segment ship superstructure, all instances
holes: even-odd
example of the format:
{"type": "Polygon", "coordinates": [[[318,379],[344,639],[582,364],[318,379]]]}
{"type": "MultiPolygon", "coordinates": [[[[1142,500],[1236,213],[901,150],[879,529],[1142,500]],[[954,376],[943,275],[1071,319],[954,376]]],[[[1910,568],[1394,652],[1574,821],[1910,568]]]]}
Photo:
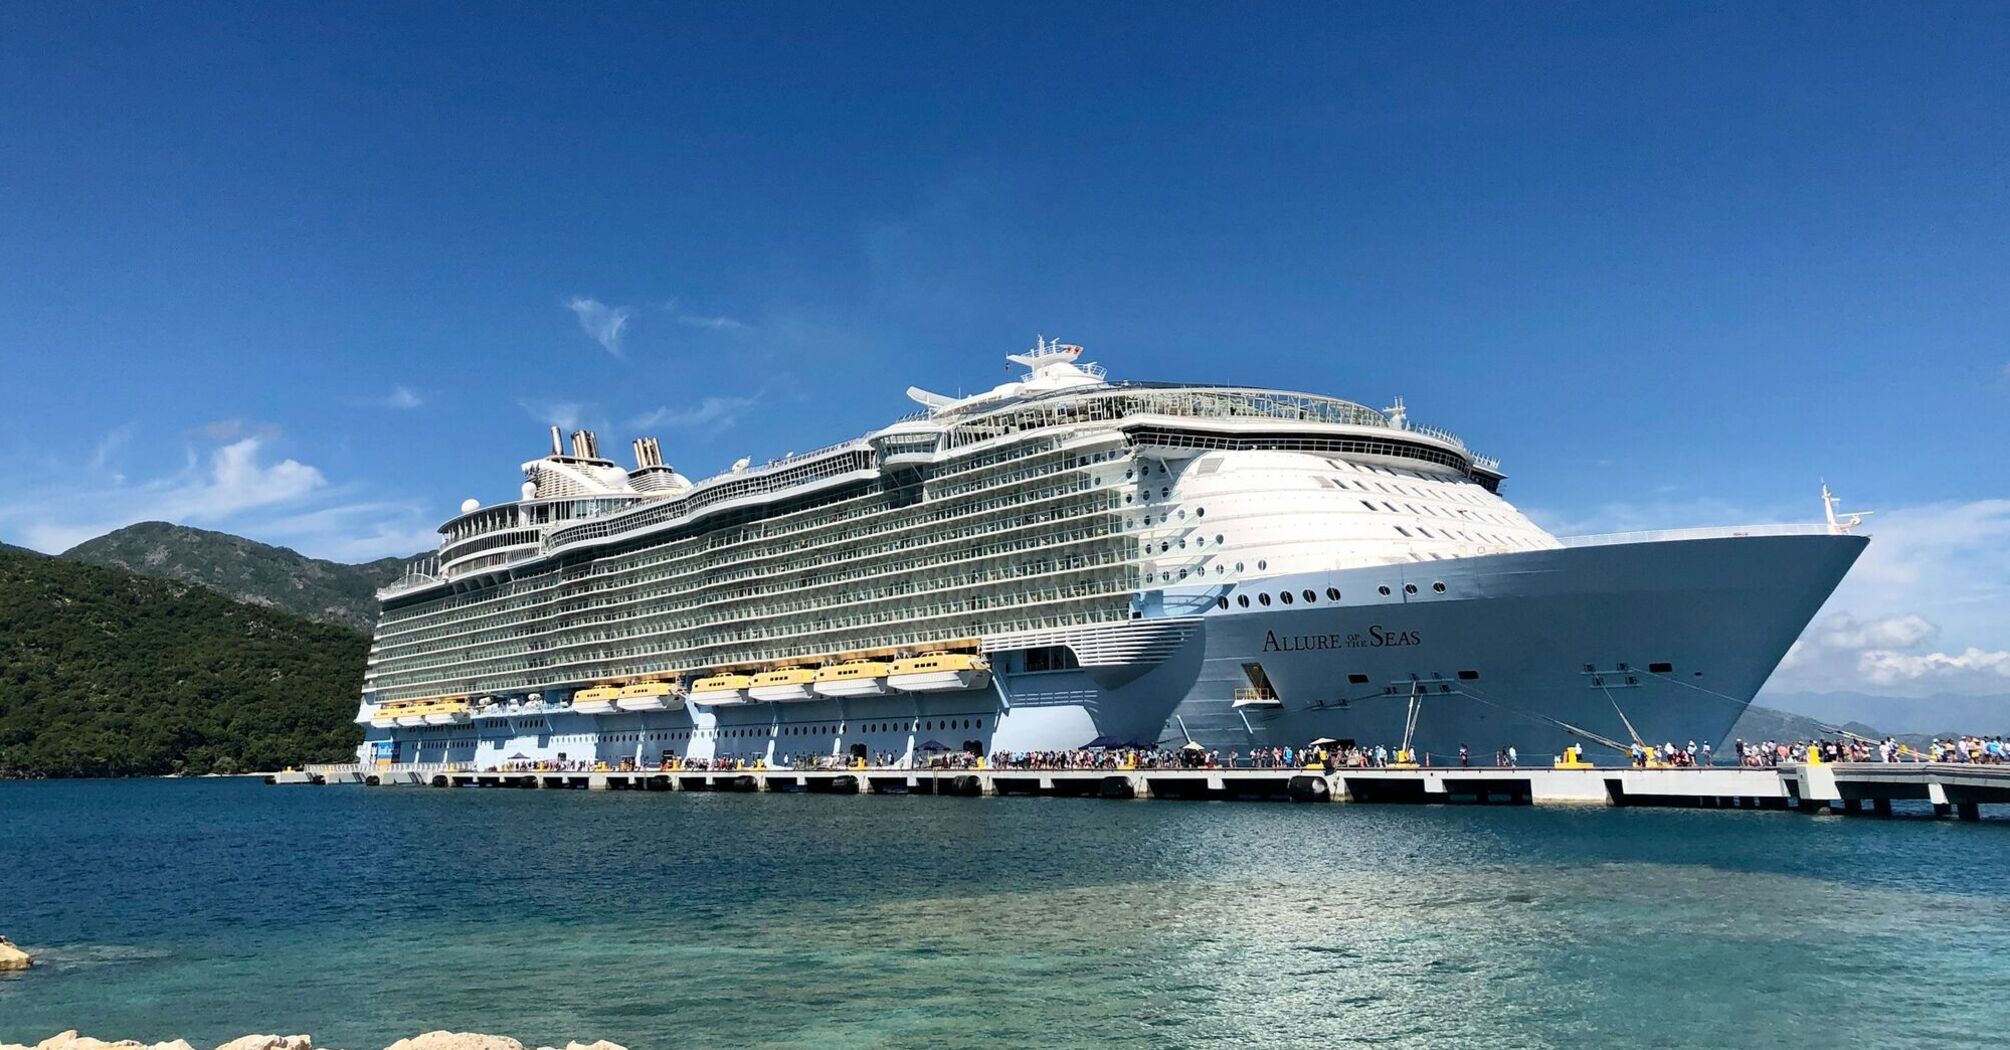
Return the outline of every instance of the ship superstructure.
{"type": "Polygon", "coordinates": [[[918,749],[1038,750],[1079,747],[1090,740],[1198,742],[1225,750],[1404,730],[1423,744],[1483,730],[1538,746],[1570,734],[1682,723],[1685,739],[1727,729],[1864,542],[1820,526],[1766,538],[1745,530],[1569,547],[1504,500],[1500,467],[1449,433],[1413,423],[1400,400],[1383,411],[1333,397],[1245,387],[1113,382],[1075,346],[1044,340],[1012,359],[1024,375],[982,394],[957,399],[910,388],[921,412],[851,441],[694,481],[671,469],[654,439],[637,440],[632,470],[601,456],[594,434],[553,435],[550,454],[526,463],[520,500],[488,508],[469,503],[443,527],[441,549],[385,591],[364,689],[365,758],[481,765],[530,760],[657,763],[667,757],[916,756],[918,749]],[[1586,704],[1591,690],[1638,689],[1651,664],[1684,689],[1723,697],[1612,703],[1618,722],[1586,704]],[[1535,613],[1578,623],[1536,635],[1535,613]],[[1723,633],[1710,673],[1697,657],[1723,633]],[[1729,615],[1723,626],[1682,619],[1729,615]],[[1629,640],[1636,624],[1662,635],[1629,640]]]}

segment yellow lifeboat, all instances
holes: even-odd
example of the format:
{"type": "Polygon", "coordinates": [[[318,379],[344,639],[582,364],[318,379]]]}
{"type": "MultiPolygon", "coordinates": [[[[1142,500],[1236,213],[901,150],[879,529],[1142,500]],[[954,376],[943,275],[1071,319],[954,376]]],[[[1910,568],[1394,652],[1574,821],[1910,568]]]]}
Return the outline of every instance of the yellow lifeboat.
{"type": "Polygon", "coordinates": [[[426,725],[425,712],[430,709],[431,705],[430,701],[420,701],[405,705],[395,712],[395,724],[400,727],[407,728],[416,728],[426,725]]]}
{"type": "Polygon", "coordinates": [[[592,715],[606,714],[615,710],[615,702],[620,693],[620,689],[615,687],[596,687],[578,691],[572,698],[572,710],[576,713],[592,715]]]}
{"type": "Polygon", "coordinates": [[[814,699],[812,684],[816,671],[806,667],[794,667],[769,671],[753,676],[749,681],[748,695],[755,701],[768,702],[785,702],[804,701],[814,699]]]}
{"type": "Polygon", "coordinates": [[[426,709],[423,714],[425,724],[433,726],[445,726],[470,721],[471,717],[466,702],[459,700],[438,701],[426,709]]]}
{"type": "Polygon", "coordinates": [[[682,706],[683,701],[675,692],[675,687],[669,682],[649,682],[629,685],[619,689],[615,705],[619,710],[626,712],[642,712],[673,709],[682,706]]]}
{"type": "Polygon", "coordinates": [[[395,704],[385,704],[379,706],[371,715],[369,720],[371,725],[380,728],[390,728],[396,725],[396,718],[400,708],[395,704]]]}
{"type": "Polygon", "coordinates": [[[890,668],[887,682],[894,689],[912,692],[948,691],[981,688],[990,683],[990,666],[981,655],[965,653],[936,653],[895,661],[890,668]]]}
{"type": "Polygon", "coordinates": [[[752,679],[745,675],[726,674],[700,679],[691,687],[689,698],[691,703],[709,706],[720,706],[747,703],[748,699],[747,689],[752,679]]]}
{"type": "Polygon", "coordinates": [[[814,672],[812,680],[814,692],[823,696],[840,698],[883,695],[891,691],[887,683],[890,664],[877,661],[854,661],[821,667],[814,672]]]}

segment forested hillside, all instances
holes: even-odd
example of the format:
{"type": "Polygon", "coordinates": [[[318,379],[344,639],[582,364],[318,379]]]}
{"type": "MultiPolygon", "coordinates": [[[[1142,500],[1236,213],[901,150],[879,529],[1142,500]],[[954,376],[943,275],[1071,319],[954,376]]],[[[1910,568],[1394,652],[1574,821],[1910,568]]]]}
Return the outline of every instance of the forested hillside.
{"type": "Polygon", "coordinates": [[[123,569],[144,575],[197,583],[238,601],[269,606],[315,620],[369,632],[377,614],[374,590],[399,577],[407,559],[390,558],[354,565],[307,557],[296,552],[233,535],[162,522],[142,522],[88,540],[63,553],[64,558],[123,569]]]}
{"type": "Polygon", "coordinates": [[[12,550],[0,551],[0,776],[100,776],[249,771],[346,757],[361,739],[353,721],[368,642],[362,634],[259,606],[240,604],[200,586],[12,550]]]}

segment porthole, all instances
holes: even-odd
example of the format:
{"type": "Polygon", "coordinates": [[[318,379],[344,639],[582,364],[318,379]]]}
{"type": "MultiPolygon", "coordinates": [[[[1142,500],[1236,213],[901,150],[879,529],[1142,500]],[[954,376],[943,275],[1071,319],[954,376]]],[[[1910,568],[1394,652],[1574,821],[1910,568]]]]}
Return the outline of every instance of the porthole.
{"type": "Polygon", "coordinates": [[[1169,497],[1169,487],[1161,487],[1160,494],[1162,498],[1169,497]]]}
{"type": "Polygon", "coordinates": [[[1235,570],[1239,573],[1244,571],[1244,562],[1237,562],[1235,565],[1235,570]]]}
{"type": "Polygon", "coordinates": [[[1162,541],[1160,549],[1162,553],[1170,550],[1170,541],[1162,541]]]}
{"type": "Polygon", "coordinates": [[[1127,493],[1124,498],[1124,500],[1127,505],[1133,503],[1133,496],[1127,493]]]}
{"type": "Polygon", "coordinates": [[[1127,469],[1124,477],[1128,480],[1134,479],[1135,474],[1134,470],[1127,469]]]}
{"type": "Polygon", "coordinates": [[[1308,603],[1314,603],[1317,599],[1316,593],[1313,590],[1308,588],[1302,592],[1303,599],[1308,603]]]}
{"type": "Polygon", "coordinates": [[[1279,593],[1279,598],[1282,603],[1286,605],[1293,604],[1294,599],[1292,593],[1287,590],[1279,593]]]}
{"type": "Polygon", "coordinates": [[[1405,584],[1404,588],[1405,594],[1416,594],[1418,589],[1415,584],[1405,584]]]}
{"type": "Polygon", "coordinates": [[[1242,607],[1248,607],[1250,603],[1247,595],[1237,595],[1237,603],[1242,607]]]}
{"type": "Polygon", "coordinates": [[[1389,596],[1391,593],[1391,589],[1386,585],[1378,586],[1378,593],[1382,596],[1389,596]]]}
{"type": "Polygon", "coordinates": [[[1217,604],[1219,608],[1226,609],[1229,605],[1229,600],[1225,595],[1217,599],[1217,604]]]}
{"type": "Polygon", "coordinates": [[[1187,516],[1186,511],[1182,508],[1178,513],[1178,517],[1183,521],[1187,516]]]}
{"type": "Polygon", "coordinates": [[[1225,543],[1225,538],[1223,534],[1217,534],[1214,541],[1218,544],[1221,544],[1225,543]]]}
{"type": "Polygon", "coordinates": [[[1225,565],[1218,563],[1214,567],[1214,571],[1216,575],[1221,575],[1225,573],[1225,565]]]}
{"type": "Polygon", "coordinates": [[[1269,606],[1271,602],[1270,594],[1266,593],[1258,593],[1258,601],[1261,606],[1269,606]]]}
{"type": "Polygon", "coordinates": [[[1432,584],[1433,590],[1438,593],[1444,593],[1447,589],[1446,584],[1441,581],[1437,581],[1432,584]]]}
{"type": "Polygon", "coordinates": [[[1205,508],[1195,508],[1194,514],[1196,518],[1204,517],[1205,512],[1205,508]]]}
{"type": "Polygon", "coordinates": [[[1257,564],[1257,567],[1259,571],[1267,570],[1267,560],[1260,559],[1257,564]]]}

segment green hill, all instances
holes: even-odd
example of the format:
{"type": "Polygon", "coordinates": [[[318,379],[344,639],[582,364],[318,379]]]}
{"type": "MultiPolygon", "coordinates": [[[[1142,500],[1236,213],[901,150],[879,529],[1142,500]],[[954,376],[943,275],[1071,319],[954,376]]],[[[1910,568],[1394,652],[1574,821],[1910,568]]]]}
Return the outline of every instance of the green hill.
{"type": "Polygon", "coordinates": [[[369,640],[355,631],[228,599],[201,587],[28,553],[0,550],[0,776],[105,776],[248,771],[345,758],[360,741],[360,729],[352,723],[369,640]]]}
{"type": "Polygon", "coordinates": [[[369,632],[378,614],[374,591],[400,576],[407,559],[387,558],[357,566],[307,557],[287,548],[271,546],[237,536],[162,522],[144,522],[116,530],[75,546],[61,555],[67,559],[123,569],[139,574],[200,584],[238,601],[271,607],[322,622],[369,632]]]}

